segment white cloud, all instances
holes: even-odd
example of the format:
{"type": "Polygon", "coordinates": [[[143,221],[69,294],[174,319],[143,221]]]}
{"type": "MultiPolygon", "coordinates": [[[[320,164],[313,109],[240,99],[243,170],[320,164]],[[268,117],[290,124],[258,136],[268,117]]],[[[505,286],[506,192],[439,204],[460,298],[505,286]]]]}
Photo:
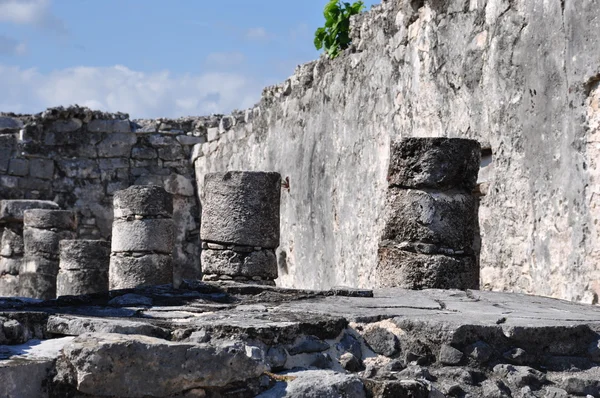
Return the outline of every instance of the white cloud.
{"type": "Polygon", "coordinates": [[[0,0],[0,22],[8,22],[17,24],[30,25],[40,28],[53,31],[58,34],[63,35],[67,35],[67,30],[64,22],[50,11],[50,0],[0,0]]]}
{"type": "Polygon", "coordinates": [[[115,112],[119,111],[128,113],[134,118],[153,117],[175,117],[191,115],[205,115],[213,113],[225,113],[237,108],[242,109],[252,106],[259,98],[264,82],[259,82],[236,73],[216,72],[197,74],[173,75],[167,71],[148,73],[135,71],[123,66],[103,67],[75,67],[43,73],[35,69],[24,69],[12,66],[4,66],[0,64],[0,90],[3,94],[0,98],[0,111],[9,112],[36,113],[52,106],[78,104],[101,110],[115,112]]]}
{"type": "Polygon", "coordinates": [[[27,48],[25,43],[19,43],[16,39],[6,36],[0,35],[0,55],[23,55],[27,52],[27,48]]]}
{"type": "Polygon", "coordinates": [[[269,38],[269,36],[265,28],[261,27],[255,27],[257,28],[252,28],[247,30],[245,34],[245,37],[250,40],[262,41],[270,39],[269,38]]]}

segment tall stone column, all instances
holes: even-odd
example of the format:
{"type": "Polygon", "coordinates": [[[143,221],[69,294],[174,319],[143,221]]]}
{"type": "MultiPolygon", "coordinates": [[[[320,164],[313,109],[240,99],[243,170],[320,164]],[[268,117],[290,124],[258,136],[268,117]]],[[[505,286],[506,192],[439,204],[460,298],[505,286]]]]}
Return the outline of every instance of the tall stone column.
{"type": "Polygon", "coordinates": [[[127,189],[116,192],[113,199],[114,217],[112,232],[111,254],[109,272],[109,286],[111,290],[173,283],[173,270],[172,257],[174,237],[174,229],[172,217],[173,211],[173,203],[172,196],[159,186],[133,186],[127,189]]]}
{"type": "Polygon", "coordinates": [[[377,277],[379,285],[385,287],[401,287],[411,289],[438,288],[447,289],[479,289],[479,272],[478,255],[475,243],[478,221],[477,215],[478,203],[472,192],[476,184],[480,160],[480,146],[475,140],[439,138],[408,138],[392,144],[391,150],[385,213],[385,224],[378,254],[377,277]]]}
{"type": "Polygon", "coordinates": [[[277,263],[275,251],[279,244],[280,230],[280,201],[281,181],[280,174],[273,172],[230,171],[205,174],[202,201],[201,238],[203,242],[201,261],[204,280],[235,280],[253,283],[274,285],[274,281],[277,277],[277,263]]]}
{"type": "Polygon", "coordinates": [[[57,278],[57,296],[70,295],[78,295],[89,294],[108,291],[108,276],[110,256],[110,242],[99,240],[64,240],[60,242],[60,267],[57,278]]]}
{"type": "Polygon", "coordinates": [[[24,253],[23,234],[23,214],[25,210],[38,208],[41,209],[59,209],[58,205],[52,201],[36,200],[2,200],[0,203],[0,297],[10,297],[19,295],[19,275],[21,268],[24,253]]]}
{"type": "Polygon", "coordinates": [[[56,297],[56,280],[59,268],[59,244],[61,240],[76,238],[77,222],[76,213],[72,211],[32,209],[24,211],[24,230],[23,234],[25,258],[20,276],[20,296],[49,300],[56,297]]]}

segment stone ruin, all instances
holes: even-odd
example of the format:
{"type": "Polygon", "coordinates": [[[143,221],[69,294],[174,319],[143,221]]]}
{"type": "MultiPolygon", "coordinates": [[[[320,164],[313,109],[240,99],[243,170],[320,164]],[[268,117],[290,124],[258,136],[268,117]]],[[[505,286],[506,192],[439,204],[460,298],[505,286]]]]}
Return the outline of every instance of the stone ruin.
{"type": "Polygon", "coordinates": [[[384,0],[381,5],[351,19],[352,46],[334,61],[323,58],[301,66],[282,84],[266,88],[257,106],[227,115],[132,121],[127,114],[98,112],[77,106],[52,108],[37,115],[0,114],[0,397],[600,397],[600,309],[557,299],[599,304],[599,211],[600,51],[597,40],[599,1],[428,1],[384,0]]]}
{"type": "Polygon", "coordinates": [[[59,210],[49,202],[8,200],[1,201],[7,234],[5,263],[15,270],[2,287],[27,297],[0,297],[0,396],[15,397],[525,397],[600,397],[600,309],[546,298],[478,291],[477,200],[471,192],[478,173],[479,144],[473,140],[437,138],[409,138],[395,143],[388,174],[389,188],[377,268],[387,288],[373,290],[342,287],[321,291],[275,287],[279,269],[275,252],[280,238],[281,175],[274,172],[233,171],[205,174],[202,190],[202,280],[176,280],[172,261],[174,226],[172,196],[161,187],[135,185],[115,193],[112,241],[74,239],[77,221],[73,211],[59,210]]]}

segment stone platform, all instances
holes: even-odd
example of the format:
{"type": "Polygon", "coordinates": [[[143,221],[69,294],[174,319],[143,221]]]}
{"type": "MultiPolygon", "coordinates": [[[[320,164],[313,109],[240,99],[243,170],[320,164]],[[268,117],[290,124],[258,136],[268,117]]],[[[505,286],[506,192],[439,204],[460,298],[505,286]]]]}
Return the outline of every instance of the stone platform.
{"type": "Polygon", "coordinates": [[[481,291],[437,290],[414,291],[394,289],[372,291],[340,288],[327,291],[311,291],[226,283],[185,283],[179,290],[165,285],[43,301],[0,298],[0,356],[0,396],[21,397],[450,397],[600,397],[600,307],[588,306],[547,298],[481,291]]]}

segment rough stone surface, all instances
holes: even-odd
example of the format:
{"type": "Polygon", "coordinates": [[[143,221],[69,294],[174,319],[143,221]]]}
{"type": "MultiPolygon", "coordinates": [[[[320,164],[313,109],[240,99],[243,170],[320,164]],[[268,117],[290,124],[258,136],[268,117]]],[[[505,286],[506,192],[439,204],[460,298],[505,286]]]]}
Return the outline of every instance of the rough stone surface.
{"type": "Polygon", "coordinates": [[[23,219],[25,210],[36,209],[47,209],[58,210],[59,206],[54,202],[46,200],[0,200],[0,221],[5,222],[23,222],[23,219]]]}
{"type": "Polygon", "coordinates": [[[394,247],[381,247],[379,251],[380,260],[376,271],[378,275],[379,284],[383,287],[401,287],[411,289],[438,288],[479,289],[479,270],[474,256],[455,256],[422,254],[408,251],[394,247]]]}
{"type": "Polygon", "coordinates": [[[277,259],[273,250],[265,250],[246,252],[241,252],[230,250],[219,250],[203,249],[201,260],[203,273],[208,274],[238,276],[252,277],[257,276],[269,279],[277,279],[277,259]]]}
{"type": "Polygon", "coordinates": [[[171,256],[166,254],[148,254],[138,257],[115,254],[111,255],[109,272],[110,290],[117,289],[131,288],[141,286],[146,286],[166,284],[171,284],[173,280],[173,269],[171,256]]]}
{"type": "Polygon", "coordinates": [[[442,190],[450,188],[463,190],[468,193],[474,189],[477,181],[477,176],[480,165],[481,148],[477,141],[464,139],[432,138],[425,140],[417,138],[408,138],[392,143],[390,152],[391,156],[389,161],[388,180],[391,185],[406,188],[430,188],[442,190]]]}
{"type": "Polygon", "coordinates": [[[30,228],[26,227],[23,232],[24,250],[26,258],[27,257],[37,256],[48,257],[58,260],[59,256],[59,244],[61,240],[69,240],[74,239],[76,234],[74,231],[62,230],[54,231],[50,229],[46,229],[30,228]]]}
{"type": "Polygon", "coordinates": [[[115,220],[113,224],[113,232],[111,244],[111,252],[153,252],[169,254],[173,252],[173,232],[174,228],[172,219],[144,219],[128,221],[120,220],[115,220]]]}
{"type": "Polygon", "coordinates": [[[168,218],[172,217],[173,209],[173,200],[171,195],[161,187],[157,186],[132,186],[127,189],[116,192],[113,199],[114,217],[119,218],[127,217],[136,215],[145,216],[162,216],[168,218]]]}
{"type": "Polygon", "coordinates": [[[279,244],[280,228],[279,228],[281,180],[279,173],[269,172],[259,172],[230,171],[223,173],[211,173],[204,176],[204,184],[201,195],[202,205],[202,215],[201,238],[206,241],[252,246],[275,249],[279,244]]]}
{"type": "Polygon", "coordinates": [[[56,279],[56,292],[57,296],[70,295],[78,295],[89,294],[108,291],[109,282],[108,281],[108,266],[105,270],[95,269],[65,270],[60,269],[56,279]]]}
{"type": "Polygon", "coordinates": [[[29,227],[43,229],[49,229],[53,228],[61,230],[68,230],[75,231],[77,227],[77,222],[76,215],[73,211],[61,210],[31,209],[24,211],[24,224],[25,228],[29,227]]]}
{"type": "Polygon", "coordinates": [[[59,243],[60,257],[60,268],[64,270],[76,270],[87,269],[108,270],[110,254],[110,242],[99,240],[63,240],[59,243]]]}

